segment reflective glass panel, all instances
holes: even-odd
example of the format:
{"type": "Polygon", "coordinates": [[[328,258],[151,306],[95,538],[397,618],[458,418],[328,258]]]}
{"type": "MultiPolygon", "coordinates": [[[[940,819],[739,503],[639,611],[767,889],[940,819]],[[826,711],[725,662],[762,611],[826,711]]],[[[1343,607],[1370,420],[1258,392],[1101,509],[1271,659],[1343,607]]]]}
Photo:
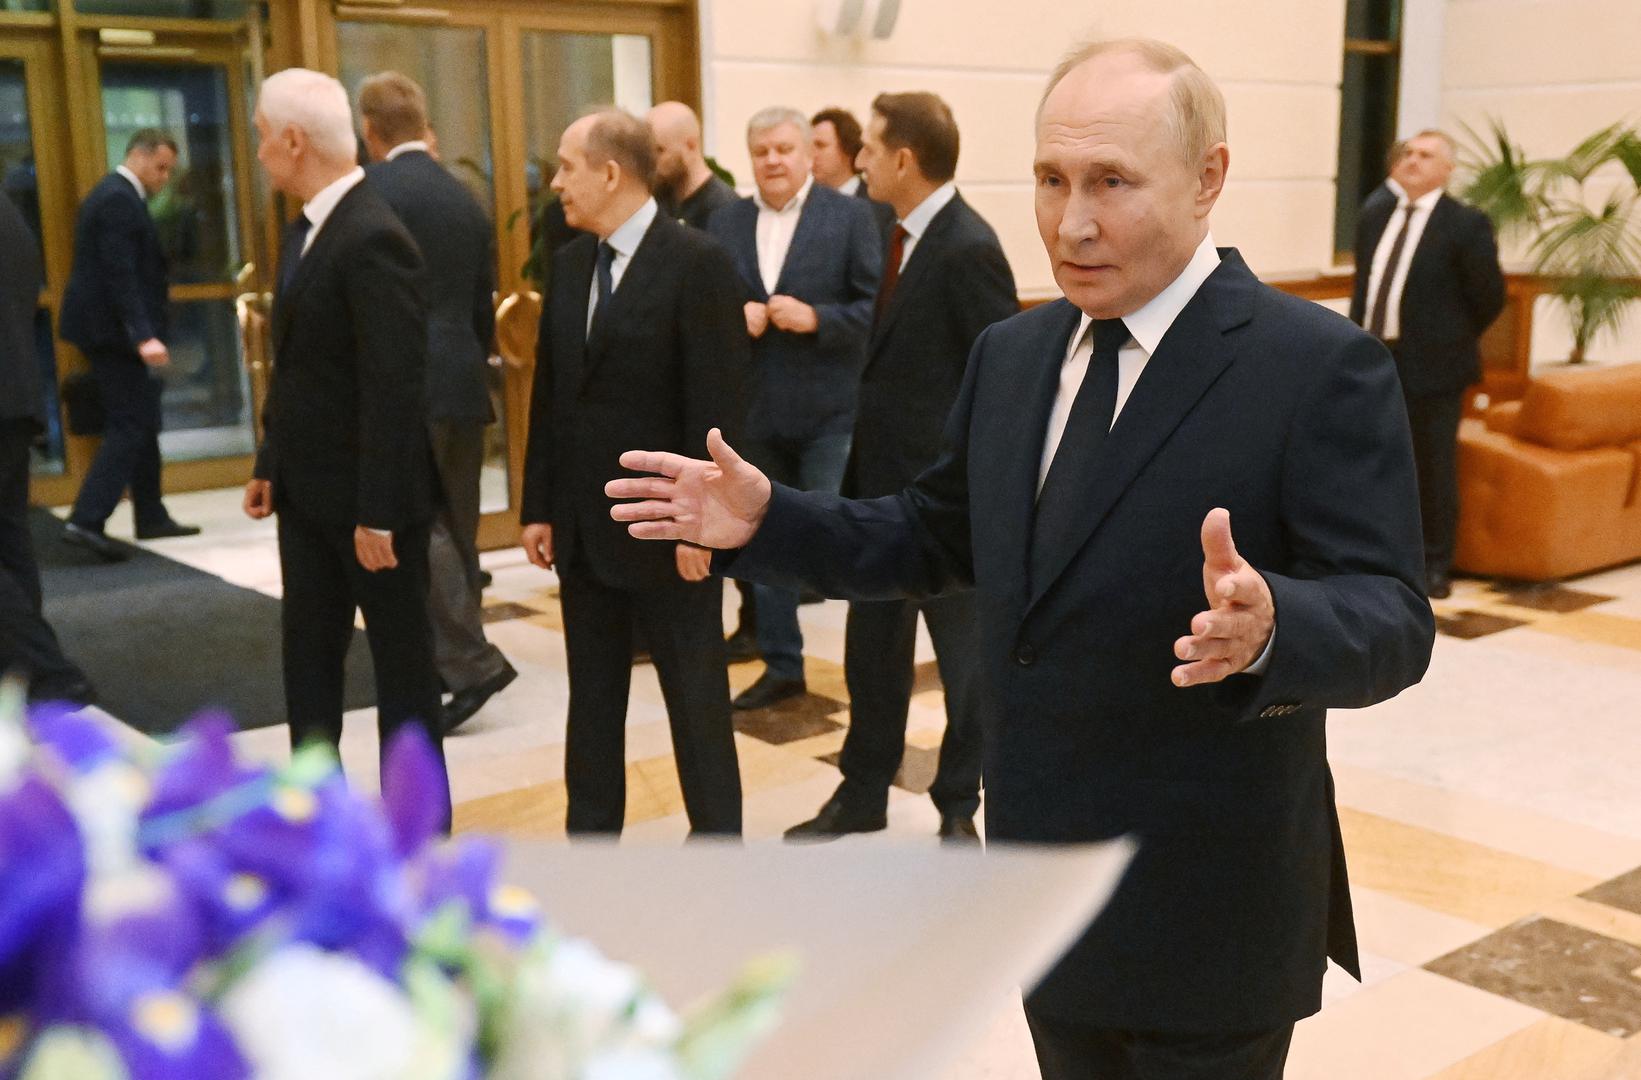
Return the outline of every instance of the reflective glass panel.
{"type": "Polygon", "coordinates": [[[234,456],[254,452],[250,394],[235,310],[232,300],[206,300],[171,305],[170,365],[164,373],[162,455],[168,461],[234,456]]]}
{"type": "Polygon", "coordinates": [[[38,238],[40,234],[40,202],[23,61],[0,59],[0,188],[15,204],[38,238]]]}
{"type": "Polygon", "coordinates": [[[47,427],[41,438],[36,443],[31,458],[31,469],[37,473],[62,474],[65,470],[64,434],[57,383],[54,338],[51,315],[47,309],[37,309],[35,323],[35,353],[38,366],[47,427]]]}
{"type": "Polygon", "coordinates": [[[142,128],[158,128],[171,134],[179,146],[178,162],[169,185],[150,200],[149,207],[170,261],[172,284],[230,282],[241,261],[238,211],[234,181],[232,132],[225,70],[210,65],[104,64],[102,68],[102,98],[109,170],[123,162],[129,138],[142,128]]]}
{"type": "Polygon", "coordinates": [[[237,20],[245,17],[248,4],[247,0],[74,0],[74,7],[79,12],[87,14],[203,19],[237,20]]]}

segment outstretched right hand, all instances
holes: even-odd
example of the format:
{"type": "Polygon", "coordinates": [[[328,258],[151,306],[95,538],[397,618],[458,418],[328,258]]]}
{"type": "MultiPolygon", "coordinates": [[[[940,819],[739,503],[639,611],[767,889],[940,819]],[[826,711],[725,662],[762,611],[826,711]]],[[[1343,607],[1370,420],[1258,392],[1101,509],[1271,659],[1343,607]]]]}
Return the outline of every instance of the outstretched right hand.
{"type": "Polygon", "coordinates": [[[762,472],[738,456],[715,427],[708,433],[707,448],[712,460],[704,461],[666,452],[631,450],[621,454],[620,463],[625,469],[658,475],[612,480],[604,486],[606,494],[615,499],[636,499],[641,501],[615,504],[610,511],[613,519],[629,523],[628,532],[636,538],[687,542],[714,549],[734,549],[746,546],[761,525],[771,498],[772,484],[762,472]]]}

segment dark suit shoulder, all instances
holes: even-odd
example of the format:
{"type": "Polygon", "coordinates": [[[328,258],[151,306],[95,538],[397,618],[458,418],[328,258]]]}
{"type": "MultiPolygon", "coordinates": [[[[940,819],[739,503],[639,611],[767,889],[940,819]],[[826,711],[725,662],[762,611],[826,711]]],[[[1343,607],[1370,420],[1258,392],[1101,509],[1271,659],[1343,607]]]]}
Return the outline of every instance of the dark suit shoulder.
{"type": "Polygon", "coordinates": [[[808,198],[817,210],[846,217],[854,216],[875,224],[873,205],[870,201],[847,196],[834,189],[818,183],[812,183],[808,198]]]}

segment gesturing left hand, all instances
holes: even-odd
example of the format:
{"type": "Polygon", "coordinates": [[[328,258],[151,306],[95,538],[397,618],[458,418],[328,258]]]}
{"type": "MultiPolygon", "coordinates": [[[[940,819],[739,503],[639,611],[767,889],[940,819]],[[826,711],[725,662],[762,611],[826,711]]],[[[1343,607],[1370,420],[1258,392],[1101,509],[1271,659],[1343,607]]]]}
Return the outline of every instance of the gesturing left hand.
{"type": "Polygon", "coordinates": [[[1179,660],[1188,661],[1172,670],[1172,683],[1181,687],[1218,682],[1245,669],[1261,656],[1274,631],[1274,601],[1265,579],[1237,553],[1231,532],[1229,511],[1217,507],[1209,512],[1202,525],[1201,540],[1204,555],[1203,582],[1209,609],[1197,614],[1191,621],[1191,634],[1176,640],[1174,651],[1179,660]]]}

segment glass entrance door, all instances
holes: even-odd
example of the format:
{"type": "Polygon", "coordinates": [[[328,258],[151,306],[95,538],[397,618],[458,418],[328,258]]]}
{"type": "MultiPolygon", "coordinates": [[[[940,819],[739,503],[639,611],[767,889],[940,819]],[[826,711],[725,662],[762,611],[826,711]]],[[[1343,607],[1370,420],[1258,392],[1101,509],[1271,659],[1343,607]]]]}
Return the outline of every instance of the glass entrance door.
{"type": "Polygon", "coordinates": [[[338,7],[334,30],[336,70],[351,95],[365,76],[390,68],[412,77],[425,89],[440,160],[492,214],[497,250],[498,306],[506,310],[494,387],[499,422],[490,429],[482,491],[481,547],[514,543],[533,363],[533,343],[511,332],[524,322],[533,340],[534,320],[510,317],[531,311],[545,253],[543,221],[552,196],[549,190],[561,131],[590,106],[614,102],[642,114],[655,100],[693,98],[693,27],[686,11],[671,4],[648,5],[636,0],[601,6],[533,0],[451,0],[436,7],[419,3],[414,12],[354,4],[338,7]]]}
{"type": "Polygon", "coordinates": [[[243,58],[239,47],[218,41],[202,41],[192,45],[154,50],[97,47],[96,63],[86,65],[96,76],[105,169],[112,170],[123,160],[129,138],[138,130],[158,127],[178,142],[178,160],[170,185],[150,198],[149,207],[170,264],[171,363],[164,373],[162,455],[166,463],[221,462],[225,482],[243,478],[255,446],[254,401],[243,353],[235,307],[238,273],[250,258],[251,225],[247,170],[250,152],[244,84],[235,75],[243,58]]]}

